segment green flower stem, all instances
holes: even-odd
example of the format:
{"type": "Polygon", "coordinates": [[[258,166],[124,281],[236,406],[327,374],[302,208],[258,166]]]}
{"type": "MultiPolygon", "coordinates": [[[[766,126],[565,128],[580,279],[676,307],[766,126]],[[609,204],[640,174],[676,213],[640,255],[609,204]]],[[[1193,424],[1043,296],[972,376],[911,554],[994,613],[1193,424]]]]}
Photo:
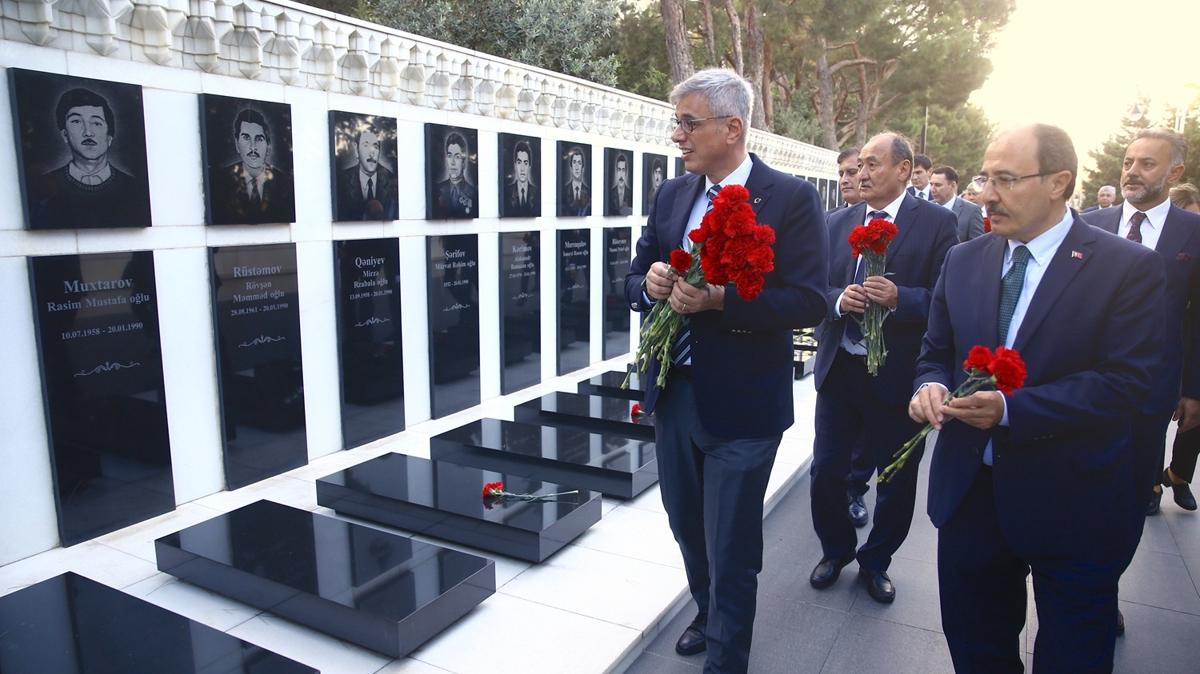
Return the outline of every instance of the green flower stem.
{"type": "MultiPolygon", "coordinates": [[[[887,352],[882,330],[883,324],[890,312],[887,308],[869,300],[860,326],[863,332],[867,353],[867,369],[869,374],[875,376],[886,361],[887,352]]],[[[864,251],[865,277],[884,275],[886,265],[886,252],[882,255],[864,251]]]]}
{"type": "MultiPolygon", "coordinates": [[[[906,442],[893,456],[895,460],[879,473],[878,483],[886,483],[899,471],[903,469],[916,448],[928,435],[933,429],[932,424],[926,424],[917,434],[906,442]]],[[[943,405],[957,398],[968,396],[980,390],[985,384],[995,384],[995,378],[990,375],[983,377],[978,376],[979,371],[972,371],[968,379],[953,392],[948,395],[943,401],[943,405]]]]}
{"type": "MultiPolygon", "coordinates": [[[[659,387],[665,387],[667,375],[671,366],[671,352],[684,321],[684,317],[673,310],[666,300],[655,303],[641,328],[639,345],[634,362],[634,370],[628,373],[622,385],[622,389],[628,389],[633,372],[645,375],[653,359],[659,361],[659,370],[656,381],[659,387]]],[[[706,284],[700,264],[700,252],[703,246],[693,243],[691,248],[692,264],[684,276],[685,281],[697,288],[704,288],[706,284]]]]}

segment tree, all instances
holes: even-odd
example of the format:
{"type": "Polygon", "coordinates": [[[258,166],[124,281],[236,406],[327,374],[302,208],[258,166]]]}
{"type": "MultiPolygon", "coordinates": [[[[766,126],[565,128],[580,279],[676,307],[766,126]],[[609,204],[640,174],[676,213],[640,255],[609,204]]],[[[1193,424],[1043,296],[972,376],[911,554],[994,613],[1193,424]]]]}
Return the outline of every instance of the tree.
{"type": "Polygon", "coordinates": [[[1140,130],[1151,126],[1151,118],[1148,113],[1150,100],[1143,98],[1131,105],[1130,110],[1122,120],[1121,129],[1104,142],[1100,148],[1089,151],[1089,155],[1095,163],[1095,167],[1090,171],[1081,188],[1085,203],[1094,203],[1096,193],[1103,185],[1111,185],[1119,188],[1122,166],[1126,149],[1136,133],[1140,130]]]}
{"type": "Polygon", "coordinates": [[[694,68],[684,15],[682,0],[661,0],[661,10],[665,34],[669,69],[672,83],[677,83],[691,76],[694,72],[694,68]]]}
{"type": "MultiPolygon", "coordinates": [[[[983,111],[972,103],[950,108],[940,105],[930,105],[926,153],[931,159],[935,167],[945,165],[953,167],[960,175],[960,188],[966,188],[965,182],[978,173],[981,166],[984,152],[994,130],[983,111]]],[[[881,126],[904,134],[914,139],[919,137],[924,121],[924,106],[915,103],[893,110],[880,120],[881,126]]]]}
{"type": "Polygon", "coordinates": [[[359,14],[362,18],[434,39],[608,85],[617,85],[618,55],[606,50],[620,15],[621,6],[618,0],[417,0],[361,0],[359,14]]]}

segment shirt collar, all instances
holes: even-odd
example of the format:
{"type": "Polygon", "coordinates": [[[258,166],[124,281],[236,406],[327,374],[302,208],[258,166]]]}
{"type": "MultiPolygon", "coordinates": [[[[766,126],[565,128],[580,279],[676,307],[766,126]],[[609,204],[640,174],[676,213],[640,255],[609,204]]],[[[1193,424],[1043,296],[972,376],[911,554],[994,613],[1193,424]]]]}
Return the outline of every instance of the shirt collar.
{"type": "Polygon", "coordinates": [[[84,184],[93,186],[101,184],[106,181],[111,177],[111,164],[106,160],[100,168],[90,173],[86,173],[77,166],[73,161],[68,164],[68,171],[71,177],[84,184]]]}
{"type": "MultiPolygon", "coordinates": [[[[749,177],[753,163],[748,152],[747,155],[741,164],[720,182],[721,187],[732,185],[739,185],[744,186],[749,177]]],[[[705,180],[705,193],[718,183],[713,183],[706,175],[705,180]]]]}
{"type": "Polygon", "coordinates": [[[1066,237],[1074,220],[1071,210],[1067,208],[1063,217],[1057,224],[1028,242],[1021,242],[1014,239],[1008,239],[1008,256],[1010,260],[1012,253],[1018,246],[1023,245],[1027,248],[1034,263],[1040,266],[1046,265],[1066,237]]]}
{"type": "Polygon", "coordinates": [[[887,213],[887,217],[891,221],[895,223],[899,209],[905,197],[908,196],[907,190],[903,190],[898,197],[882,209],[873,209],[870,204],[866,204],[866,212],[868,215],[871,211],[878,210],[882,210],[887,213]]]}
{"type": "MultiPolygon", "coordinates": [[[[1144,212],[1146,217],[1142,224],[1143,227],[1148,226],[1156,230],[1162,227],[1169,211],[1171,203],[1169,199],[1165,199],[1162,203],[1144,212]]],[[[1122,207],[1121,224],[1126,224],[1138,209],[1127,201],[1123,201],[1122,207]]]]}

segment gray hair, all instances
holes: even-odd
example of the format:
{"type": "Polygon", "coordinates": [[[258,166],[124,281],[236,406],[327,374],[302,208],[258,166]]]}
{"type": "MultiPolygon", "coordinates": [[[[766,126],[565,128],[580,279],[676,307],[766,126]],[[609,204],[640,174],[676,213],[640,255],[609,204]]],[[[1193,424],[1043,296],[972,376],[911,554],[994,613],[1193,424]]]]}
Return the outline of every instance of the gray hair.
{"type": "Polygon", "coordinates": [[[740,118],[744,124],[749,125],[755,97],[753,87],[750,82],[732,70],[713,68],[700,71],[676,85],[670,93],[669,100],[672,105],[676,105],[681,99],[695,93],[701,94],[707,99],[712,116],[730,116],[740,118]]]}
{"type": "Polygon", "coordinates": [[[1187,146],[1186,141],[1183,136],[1171,130],[1164,128],[1149,128],[1139,131],[1134,137],[1134,141],[1146,138],[1167,142],[1170,147],[1171,153],[1171,162],[1172,166],[1183,165],[1186,161],[1186,154],[1187,146]]]}
{"type": "Polygon", "coordinates": [[[1101,193],[1108,192],[1112,193],[1115,197],[1116,193],[1116,188],[1111,185],[1104,185],[1098,189],[1097,194],[1098,195],[1101,193]]]}

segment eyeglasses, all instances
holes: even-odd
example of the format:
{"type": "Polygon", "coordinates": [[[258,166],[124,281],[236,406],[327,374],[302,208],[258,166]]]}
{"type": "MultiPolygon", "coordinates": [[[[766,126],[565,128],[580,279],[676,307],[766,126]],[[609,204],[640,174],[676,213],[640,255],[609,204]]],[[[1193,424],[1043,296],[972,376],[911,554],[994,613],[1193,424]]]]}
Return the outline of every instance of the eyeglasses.
{"type": "Polygon", "coordinates": [[[686,118],[682,120],[672,117],[671,121],[674,128],[682,127],[685,133],[689,134],[693,133],[699,124],[706,121],[733,117],[733,115],[723,115],[719,116],[714,116],[707,118],[686,118]]]}
{"type": "Polygon", "coordinates": [[[1058,171],[1052,172],[1042,172],[1021,176],[1016,176],[1000,175],[991,177],[984,175],[975,176],[971,181],[982,192],[990,182],[998,191],[1011,191],[1019,181],[1037,177],[1043,177],[1057,173],[1058,171]]]}

